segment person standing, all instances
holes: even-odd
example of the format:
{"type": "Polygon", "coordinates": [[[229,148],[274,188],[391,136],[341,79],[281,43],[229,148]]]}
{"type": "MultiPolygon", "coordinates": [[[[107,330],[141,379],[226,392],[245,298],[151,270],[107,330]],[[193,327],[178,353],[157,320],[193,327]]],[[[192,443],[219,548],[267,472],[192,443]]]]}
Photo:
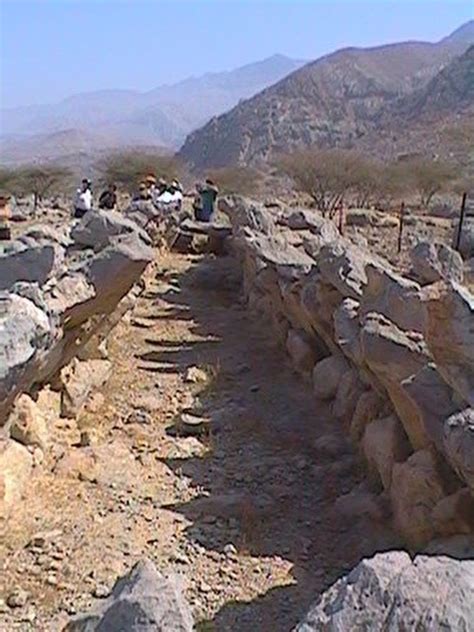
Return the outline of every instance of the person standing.
{"type": "Polygon", "coordinates": [[[201,208],[199,213],[201,221],[207,222],[211,221],[214,214],[215,208],[215,204],[217,197],[218,193],[218,189],[214,182],[209,178],[205,181],[205,186],[201,188],[200,194],[201,200],[200,199],[201,205],[200,203],[201,208]]]}
{"type": "Polygon", "coordinates": [[[99,201],[99,209],[113,210],[116,206],[117,202],[117,194],[116,196],[117,186],[112,183],[108,185],[108,189],[103,192],[100,196],[99,201]]]}
{"type": "Polygon", "coordinates": [[[81,187],[77,189],[75,198],[74,203],[74,217],[79,218],[83,217],[88,211],[92,209],[92,197],[91,182],[88,178],[84,178],[81,183],[81,187]]]}

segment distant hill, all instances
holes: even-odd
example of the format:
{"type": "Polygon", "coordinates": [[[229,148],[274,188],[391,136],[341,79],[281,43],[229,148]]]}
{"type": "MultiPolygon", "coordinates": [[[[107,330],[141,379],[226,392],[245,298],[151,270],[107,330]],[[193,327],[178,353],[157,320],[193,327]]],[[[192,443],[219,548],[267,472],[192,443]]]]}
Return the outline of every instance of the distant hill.
{"type": "Polygon", "coordinates": [[[419,99],[424,86],[431,85],[430,92],[435,89],[430,82],[456,57],[463,54],[474,40],[474,20],[437,43],[407,42],[366,49],[351,48],[340,50],[308,64],[257,95],[238,105],[229,112],[211,120],[202,128],[189,135],[180,152],[181,157],[197,168],[219,167],[231,164],[257,164],[278,153],[312,145],[327,147],[341,146],[348,147],[355,146],[366,137],[383,117],[383,112],[397,103],[405,96],[417,93],[419,99]]]}
{"type": "Polygon", "coordinates": [[[155,145],[178,148],[189,132],[202,125],[213,116],[231,108],[242,99],[250,97],[303,65],[302,61],[293,60],[281,55],[276,56],[226,72],[207,74],[201,77],[188,79],[172,85],[166,85],[144,93],[127,90],[107,90],[76,95],[55,104],[7,109],[0,110],[0,134],[2,162],[15,162],[29,155],[32,160],[55,159],[61,152],[61,138],[56,135],[67,134],[74,137],[73,145],[79,143],[94,150],[96,145],[118,147],[144,145],[155,145]]]}

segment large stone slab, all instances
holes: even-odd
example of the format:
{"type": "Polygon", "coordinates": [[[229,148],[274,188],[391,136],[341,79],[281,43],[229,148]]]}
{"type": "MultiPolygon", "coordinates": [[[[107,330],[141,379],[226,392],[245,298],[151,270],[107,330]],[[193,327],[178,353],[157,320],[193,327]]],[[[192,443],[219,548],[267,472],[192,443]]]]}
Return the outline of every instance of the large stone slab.
{"type": "Polygon", "coordinates": [[[446,632],[472,632],[474,619],[474,562],[470,560],[457,560],[442,556],[418,556],[413,560],[403,550],[376,554],[373,558],[362,560],[350,573],[339,580],[319,597],[301,623],[295,628],[295,632],[350,632],[363,631],[367,632],[413,630],[428,632],[442,630],[446,632]]]}
{"type": "Polygon", "coordinates": [[[474,406],[474,295],[466,288],[456,283],[441,283],[431,286],[427,301],[427,326],[425,336],[431,354],[436,362],[438,370],[443,377],[459,394],[470,406],[474,406]]]}

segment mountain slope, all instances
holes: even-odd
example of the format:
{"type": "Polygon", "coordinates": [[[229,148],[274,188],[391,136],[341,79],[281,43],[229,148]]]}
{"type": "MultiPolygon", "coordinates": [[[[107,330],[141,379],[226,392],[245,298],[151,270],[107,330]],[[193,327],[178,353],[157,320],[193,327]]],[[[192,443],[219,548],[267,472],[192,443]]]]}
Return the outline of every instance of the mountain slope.
{"type": "MultiPolygon", "coordinates": [[[[209,74],[196,78],[191,78],[173,85],[159,87],[151,91],[142,93],[130,90],[106,90],[72,96],[57,104],[8,109],[0,110],[0,126],[2,135],[18,135],[13,153],[22,153],[21,143],[28,140],[23,136],[53,134],[66,130],[75,130],[100,136],[116,146],[146,143],[171,146],[179,146],[191,130],[203,124],[210,118],[236,105],[240,99],[249,97],[282,78],[305,63],[276,55],[265,60],[226,72],[209,74]]],[[[12,148],[11,141],[2,151],[2,158],[8,161],[12,148]]]]}
{"type": "Polygon", "coordinates": [[[467,48],[466,40],[474,41],[474,23],[470,23],[437,44],[414,42],[388,45],[369,49],[343,49],[309,64],[220,117],[212,119],[208,124],[188,137],[180,152],[183,158],[198,168],[216,167],[232,164],[257,164],[277,153],[315,144],[322,146],[353,146],[370,131],[384,108],[425,85],[448,63],[467,48]]]}

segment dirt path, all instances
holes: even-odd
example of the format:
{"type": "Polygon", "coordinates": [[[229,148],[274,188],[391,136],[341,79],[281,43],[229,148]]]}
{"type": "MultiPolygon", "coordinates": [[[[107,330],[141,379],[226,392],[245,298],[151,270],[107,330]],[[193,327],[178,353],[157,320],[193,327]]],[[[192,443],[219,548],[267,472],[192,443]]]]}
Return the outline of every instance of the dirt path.
{"type": "Polygon", "coordinates": [[[355,460],[327,410],[318,408],[307,385],[291,371],[282,352],[273,345],[264,324],[252,319],[238,300],[238,276],[230,259],[210,260],[169,255],[149,274],[146,291],[132,313],[114,332],[110,353],[115,369],[106,389],[95,397],[78,422],[87,446],[79,447],[79,429],[57,422],[57,444],[54,449],[54,472],[34,476],[27,494],[7,532],[3,552],[5,561],[0,593],[5,599],[16,586],[30,593],[25,606],[11,609],[4,604],[0,607],[1,630],[59,630],[71,614],[88,608],[95,599],[107,594],[118,574],[123,574],[138,559],[147,555],[164,571],[182,574],[200,630],[247,632],[289,631],[316,595],[363,556],[390,545],[390,536],[365,518],[345,520],[334,514],[334,500],[359,482],[355,460]],[[196,437],[175,437],[170,429],[178,414],[188,408],[211,419],[211,433],[196,437]],[[190,366],[205,370],[206,382],[186,381],[190,366]]]}

